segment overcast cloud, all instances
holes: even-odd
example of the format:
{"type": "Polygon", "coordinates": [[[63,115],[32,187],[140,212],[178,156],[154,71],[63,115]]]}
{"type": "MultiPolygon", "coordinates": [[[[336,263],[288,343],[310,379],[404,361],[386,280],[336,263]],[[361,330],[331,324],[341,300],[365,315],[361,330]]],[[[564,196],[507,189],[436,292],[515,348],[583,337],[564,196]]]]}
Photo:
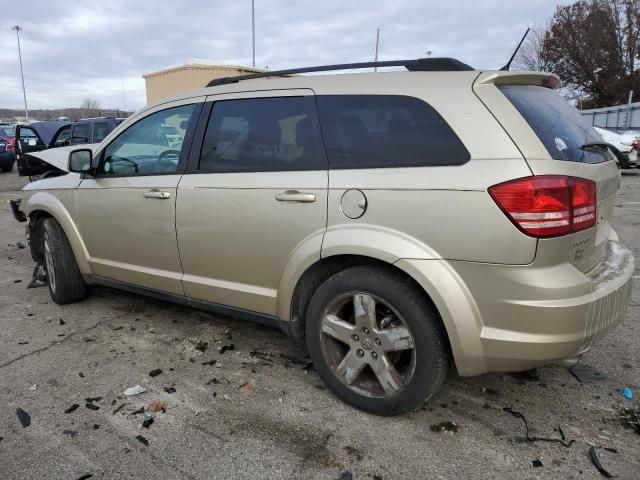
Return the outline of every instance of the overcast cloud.
{"type": "MultiPolygon", "coordinates": [[[[76,107],[87,97],[98,98],[103,107],[123,108],[123,87],[127,109],[137,109],[145,104],[145,88],[142,74],[199,59],[239,65],[251,65],[251,0],[195,0],[191,1],[129,0],[109,0],[101,2],[64,0],[27,0],[4,9],[0,26],[0,107],[23,108],[14,24],[22,26],[21,38],[27,98],[30,108],[76,107]]],[[[498,68],[504,63],[527,26],[549,20],[559,0],[451,0],[447,1],[419,0],[358,1],[340,0],[309,1],[299,0],[256,0],[256,66],[275,69],[332,63],[373,60],[376,28],[381,28],[380,60],[424,57],[428,49],[436,56],[455,57],[477,68],[498,68]]]]}

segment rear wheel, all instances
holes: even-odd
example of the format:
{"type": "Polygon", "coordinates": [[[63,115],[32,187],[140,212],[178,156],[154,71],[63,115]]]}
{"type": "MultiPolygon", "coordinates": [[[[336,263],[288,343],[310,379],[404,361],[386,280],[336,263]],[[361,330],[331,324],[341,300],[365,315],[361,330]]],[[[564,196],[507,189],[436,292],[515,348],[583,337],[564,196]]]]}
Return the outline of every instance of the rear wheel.
{"type": "Polygon", "coordinates": [[[47,218],[43,223],[43,251],[50,295],[57,304],[65,304],[85,299],[87,292],[87,287],[79,270],[74,254],[67,238],[60,224],[54,218],[47,218]]]}
{"type": "Polygon", "coordinates": [[[309,353],[320,376],[336,395],[355,407],[377,414],[391,415],[409,411],[419,406],[435,394],[443,382],[449,363],[449,354],[442,326],[433,309],[418,289],[405,277],[391,269],[368,266],[359,266],[340,272],[326,281],[314,295],[309,305],[306,324],[306,337],[309,353]]]}
{"type": "Polygon", "coordinates": [[[9,172],[13,171],[14,165],[14,163],[12,162],[8,164],[4,164],[0,165],[0,170],[2,170],[4,172],[9,172]]]}

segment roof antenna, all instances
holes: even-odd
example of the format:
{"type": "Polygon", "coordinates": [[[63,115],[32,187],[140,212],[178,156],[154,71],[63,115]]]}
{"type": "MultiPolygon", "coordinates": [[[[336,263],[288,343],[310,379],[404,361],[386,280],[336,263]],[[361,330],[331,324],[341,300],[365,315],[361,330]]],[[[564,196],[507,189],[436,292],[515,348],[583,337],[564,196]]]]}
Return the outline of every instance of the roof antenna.
{"type": "Polygon", "coordinates": [[[506,65],[505,65],[499,70],[502,71],[509,71],[510,69],[511,64],[530,30],[528,27],[525,33],[516,48],[506,65]]]}

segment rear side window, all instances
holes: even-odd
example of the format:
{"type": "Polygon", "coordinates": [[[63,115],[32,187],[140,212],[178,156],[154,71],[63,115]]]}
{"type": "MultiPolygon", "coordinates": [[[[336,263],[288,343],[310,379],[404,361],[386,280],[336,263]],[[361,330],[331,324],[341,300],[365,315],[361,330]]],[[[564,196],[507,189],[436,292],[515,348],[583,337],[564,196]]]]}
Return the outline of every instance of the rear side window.
{"type": "Polygon", "coordinates": [[[214,103],[200,156],[199,170],[203,172],[245,172],[306,170],[327,169],[326,158],[321,148],[319,127],[313,97],[277,97],[219,101],[214,103]]]}
{"type": "Polygon", "coordinates": [[[587,147],[593,143],[603,143],[602,139],[592,127],[584,121],[583,117],[556,92],[548,88],[530,85],[503,85],[498,87],[523,117],[544,145],[552,159],[586,163],[599,163],[613,159],[606,150],[587,147]]]}
{"type": "Polygon", "coordinates": [[[84,144],[90,142],[90,124],[81,124],[79,125],[75,125],[72,130],[71,145],[79,144],[84,144]]]}
{"type": "Polygon", "coordinates": [[[469,153],[459,138],[435,109],[416,97],[387,95],[330,95],[317,97],[323,135],[331,169],[428,166],[449,165],[462,165],[470,159],[469,153]]]}
{"type": "Polygon", "coordinates": [[[98,143],[102,141],[106,137],[110,130],[108,123],[99,122],[101,123],[94,123],[93,128],[93,143],[98,143]]]}

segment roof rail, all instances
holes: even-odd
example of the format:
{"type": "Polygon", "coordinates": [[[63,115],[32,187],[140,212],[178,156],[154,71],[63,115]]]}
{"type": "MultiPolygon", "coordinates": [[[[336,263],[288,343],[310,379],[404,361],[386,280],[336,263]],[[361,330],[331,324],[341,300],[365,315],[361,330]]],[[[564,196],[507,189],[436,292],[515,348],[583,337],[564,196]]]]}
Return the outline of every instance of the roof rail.
{"type": "Polygon", "coordinates": [[[341,64],[307,67],[272,71],[243,75],[213,79],[206,85],[209,87],[235,83],[245,80],[278,76],[284,76],[305,73],[342,70],[346,70],[379,67],[384,67],[403,66],[410,71],[470,71],[474,70],[472,67],[456,59],[444,57],[440,58],[424,58],[405,60],[399,60],[357,63],[341,64]]]}

